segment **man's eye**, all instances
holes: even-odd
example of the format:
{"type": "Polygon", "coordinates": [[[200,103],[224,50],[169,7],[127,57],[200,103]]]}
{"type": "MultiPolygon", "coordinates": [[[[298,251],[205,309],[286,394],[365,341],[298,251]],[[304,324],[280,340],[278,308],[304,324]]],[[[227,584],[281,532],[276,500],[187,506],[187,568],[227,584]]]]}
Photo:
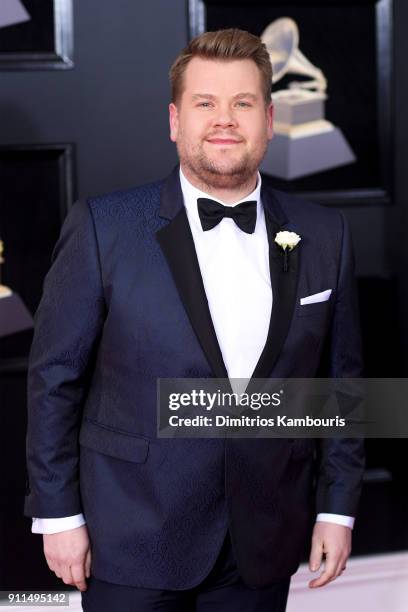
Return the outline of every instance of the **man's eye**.
{"type": "Polygon", "coordinates": [[[242,101],[239,101],[237,104],[241,106],[248,107],[250,107],[250,103],[242,101]]]}
{"type": "Polygon", "coordinates": [[[197,106],[202,106],[207,107],[211,105],[211,103],[209,102],[202,102],[197,106]]]}

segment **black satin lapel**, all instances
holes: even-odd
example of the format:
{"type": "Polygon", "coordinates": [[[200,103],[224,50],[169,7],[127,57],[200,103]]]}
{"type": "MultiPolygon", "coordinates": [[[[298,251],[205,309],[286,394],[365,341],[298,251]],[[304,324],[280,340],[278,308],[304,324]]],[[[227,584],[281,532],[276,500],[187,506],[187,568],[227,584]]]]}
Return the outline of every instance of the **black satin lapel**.
{"type": "Polygon", "coordinates": [[[227,378],[227,372],[214,328],[202,279],[193,239],[186,212],[183,206],[169,224],[156,232],[156,236],[167,261],[180,296],[190,321],[216,378],[227,378]]]}
{"type": "Polygon", "coordinates": [[[286,273],[283,269],[283,251],[275,242],[276,233],[282,229],[266,208],[265,217],[269,246],[269,255],[270,273],[273,297],[273,302],[270,323],[266,342],[263,351],[255,368],[252,378],[268,378],[278,358],[288,332],[295,306],[297,288],[300,252],[300,243],[289,253],[289,267],[286,273]]]}

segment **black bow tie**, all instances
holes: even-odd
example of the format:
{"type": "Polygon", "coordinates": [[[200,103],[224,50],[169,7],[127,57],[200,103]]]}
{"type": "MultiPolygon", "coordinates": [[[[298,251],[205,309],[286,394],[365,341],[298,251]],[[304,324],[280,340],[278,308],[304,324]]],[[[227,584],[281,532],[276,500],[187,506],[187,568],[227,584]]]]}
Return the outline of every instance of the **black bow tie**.
{"type": "Polygon", "coordinates": [[[203,231],[209,230],[216,226],[224,217],[232,218],[240,229],[246,233],[251,234],[255,231],[257,212],[257,201],[246,201],[234,206],[225,206],[218,202],[207,198],[198,198],[197,201],[199,215],[203,231]]]}

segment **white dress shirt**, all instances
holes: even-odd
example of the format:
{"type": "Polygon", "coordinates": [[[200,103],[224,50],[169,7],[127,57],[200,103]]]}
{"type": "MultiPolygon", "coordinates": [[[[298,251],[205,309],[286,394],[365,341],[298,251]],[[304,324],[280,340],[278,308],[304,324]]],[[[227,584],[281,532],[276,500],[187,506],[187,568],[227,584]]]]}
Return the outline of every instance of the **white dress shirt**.
{"type": "MultiPolygon", "coordinates": [[[[211,316],[223,359],[230,379],[241,379],[230,381],[235,392],[245,391],[246,383],[251,377],[266,342],[273,300],[269,269],[269,249],[264,212],[260,196],[261,188],[261,177],[259,173],[256,187],[252,193],[232,204],[228,204],[198,189],[189,182],[180,168],[180,179],[184,202],[193,238],[211,316]],[[231,218],[223,218],[220,223],[210,230],[203,232],[198,212],[197,201],[199,197],[210,198],[224,205],[235,206],[243,201],[257,200],[257,218],[255,230],[252,235],[242,231],[231,218]]],[[[32,533],[54,533],[78,527],[86,522],[82,513],[69,517],[46,519],[33,518],[32,533]]],[[[335,523],[353,528],[355,518],[343,515],[320,513],[315,520],[335,523]]]]}

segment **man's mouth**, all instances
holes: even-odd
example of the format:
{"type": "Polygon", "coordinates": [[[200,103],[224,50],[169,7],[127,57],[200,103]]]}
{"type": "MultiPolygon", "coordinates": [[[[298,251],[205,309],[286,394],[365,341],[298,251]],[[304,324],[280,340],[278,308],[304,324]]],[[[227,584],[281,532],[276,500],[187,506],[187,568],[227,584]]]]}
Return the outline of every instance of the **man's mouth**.
{"type": "Polygon", "coordinates": [[[227,138],[211,138],[207,139],[207,141],[213,144],[222,145],[235,145],[240,143],[241,141],[233,139],[227,138]]]}

